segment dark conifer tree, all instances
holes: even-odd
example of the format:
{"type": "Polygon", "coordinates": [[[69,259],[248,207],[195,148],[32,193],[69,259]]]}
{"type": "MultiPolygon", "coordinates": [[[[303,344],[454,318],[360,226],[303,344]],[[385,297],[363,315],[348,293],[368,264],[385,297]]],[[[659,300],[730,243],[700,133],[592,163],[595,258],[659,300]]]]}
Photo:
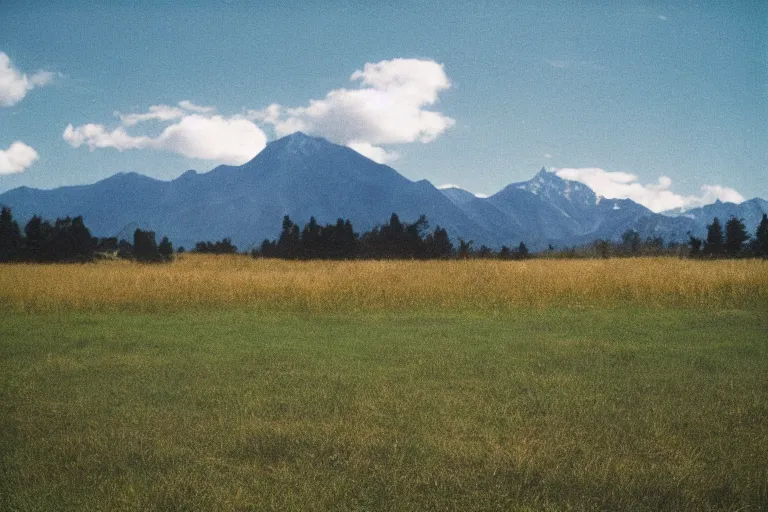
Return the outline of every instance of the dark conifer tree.
{"type": "Polygon", "coordinates": [[[285,215],[283,220],[281,233],[276,246],[277,256],[286,259],[294,259],[298,257],[300,246],[300,237],[298,225],[295,225],[288,215],[285,215]]]}
{"type": "Polygon", "coordinates": [[[484,259],[486,258],[490,258],[494,256],[493,250],[489,247],[485,245],[481,245],[481,246],[477,252],[477,257],[484,259]]]}
{"type": "Polygon", "coordinates": [[[167,237],[163,237],[158,247],[158,251],[162,257],[166,260],[172,260],[174,252],[172,244],[167,237]]]}
{"type": "Polygon", "coordinates": [[[744,244],[750,238],[747,232],[746,227],[743,222],[735,217],[731,217],[727,222],[725,228],[725,241],[724,248],[727,255],[731,257],[738,257],[742,252],[744,244]]]}
{"type": "Polygon", "coordinates": [[[755,255],[759,257],[768,258],[768,215],[764,214],[756,230],[753,246],[755,255]]]}
{"type": "Polygon", "coordinates": [[[702,240],[689,234],[689,244],[690,248],[689,255],[691,257],[698,257],[701,255],[702,247],[702,240]]]}
{"type": "Polygon", "coordinates": [[[159,252],[155,237],[155,233],[152,231],[143,231],[137,228],[134,233],[133,254],[134,258],[138,261],[145,262],[157,262],[162,261],[162,257],[159,252]]]}
{"type": "Polygon", "coordinates": [[[469,258],[472,254],[472,250],[473,240],[467,241],[461,238],[459,238],[458,258],[465,259],[469,258]]]}
{"type": "Polygon", "coordinates": [[[89,230],[84,223],[81,215],[72,219],[69,236],[72,242],[73,254],[73,258],[79,261],[89,261],[93,259],[94,244],[93,239],[89,230]]]}
{"type": "Polygon", "coordinates": [[[637,255],[640,251],[641,241],[639,233],[636,231],[631,229],[626,231],[622,235],[622,244],[624,247],[624,249],[633,255],[637,255]]]}
{"type": "Polygon", "coordinates": [[[71,261],[76,258],[76,252],[77,242],[73,235],[72,220],[69,216],[64,218],[57,218],[53,226],[50,245],[52,259],[56,261],[71,261]]]}
{"type": "Polygon", "coordinates": [[[20,229],[17,223],[13,218],[10,208],[4,207],[0,210],[0,262],[4,262],[17,261],[22,259],[24,255],[24,247],[23,240],[20,229]]]}
{"type": "Polygon", "coordinates": [[[307,259],[311,259],[321,257],[322,250],[321,246],[321,229],[314,216],[311,216],[309,223],[305,225],[300,237],[301,257],[307,259]]]}
{"type": "Polygon", "coordinates": [[[454,247],[449,238],[446,230],[437,225],[434,232],[428,235],[425,240],[426,251],[426,257],[431,258],[446,258],[451,256],[454,251],[454,247]]]}
{"type": "Polygon", "coordinates": [[[528,258],[529,254],[529,251],[526,245],[521,241],[518,247],[517,252],[518,256],[522,259],[528,258]]]}
{"type": "Polygon", "coordinates": [[[50,241],[53,230],[53,226],[48,221],[44,221],[41,217],[34,215],[28,222],[24,229],[26,239],[27,253],[27,257],[33,261],[49,261],[53,259],[49,249],[50,241]]]}
{"type": "Polygon", "coordinates": [[[710,256],[720,256],[723,252],[723,234],[719,219],[715,217],[711,225],[707,225],[707,236],[703,250],[703,254],[710,256]]]}

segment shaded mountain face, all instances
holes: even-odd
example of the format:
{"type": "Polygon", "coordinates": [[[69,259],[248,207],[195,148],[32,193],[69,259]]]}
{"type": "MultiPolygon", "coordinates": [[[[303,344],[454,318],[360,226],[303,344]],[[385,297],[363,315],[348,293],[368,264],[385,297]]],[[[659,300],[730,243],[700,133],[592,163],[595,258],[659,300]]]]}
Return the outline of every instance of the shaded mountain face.
{"type": "Polygon", "coordinates": [[[92,185],[43,190],[22,187],[0,195],[0,203],[11,206],[16,219],[23,223],[35,214],[51,219],[62,216],[82,215],[95,236],[113,236],[129,225],[137,225],[169,237],[175,245],[193,246],[197,241],[229,238],[242,249],[257,245],[265,238],[275,238],[279,232],[283,216],[288,215],[302,225],[313,215],[320,223],[333,223],[339,218],[349,219],[360,233],[386,221],[394,211],[405,221],[412,221],[425,213],[433,226],[439,224],[453,234],[474,234],[486,238],[490,237],[484,227],[475,223],[436,188],[426,181],[412,182],[389,167],[374,162],[346,147],[333,144],[323,139],[296,133],[270,143],[252,160],[240,166],[220,166],[207,173],[189,171],[172,181],[164,182],[134,173],[120,173],[92,185]]]}
{"type": "Polygon", "coordinates": [[[42,190],[21,187],[0,195],[0,204],[9,205],[22,226],[34,214],[49,218],[81,215],[95,236],[120,236],[138,226],[169,237],[175,246],[192,247],[197,241],[230,238],[241,250],[257,245],[265,238],[276,239],[284,214],[303,225],[312,215],[321,223],[333,223],[339,218],[350,219],[359,233],[387,221],[394,211],[407,223],[425,214],[433,229],[437,224],[446,229],[455,243],[461,238],[497,248],[503,245],[514,247],[522,241],[533,250],[543,250],[550,244],[560,248],[588,243],[597,238],[618,240],[627,229],[636,229],[642,237],[661,236],[666,240],[687,240],[688,231],[701,237],[717,210],[708,208],[727,208],[719,216],[724,220],[732,215],[749,218],[747,224],[751,233],[768,205],[760,199],[737,205],[710,205],[675,217],[657,214],[632,201],[599,199],[588,186],[561,178],[543,169],[530,180],[511,184],[490,198],[479,198],[461,189],[439,190],[426,180],[412,182],[390,167],[376,163],[346,147],[333,144],[324,139],[296,133],[268,144],[254,159],[240,166],[220,166],[206,173],[188,171],[172,181],[160,181],[135,173],[120,173],[91,185],[42,190]]]}
{"type": "Polygon", "coordinates": [[[630,199],[608,199],[599,197],[588,187],[582,183],[563,179],[551,172],[541,169],[531,180],[511,184],[489,198],[466,200],[453,194],[445,194],[475,221],[487,226],[493,233],[504,233],[506,240],[497,243],[515,244],[520,240],[538,251],[550,245],[560,248],[589,243],[597,239],[619,241],[626,230],[636,230],[642,238],[660,237],[667,241],[687,241],[690,235],[706,237],[706,225],[717,215],[722,220],[733,216],[744,219],[748,231],[753,234],[764,212],[768,212],[768,202],[761,199],[754,199],[738,205],[731,203],[717,203],[676,215],[655,213],[630,199]]]}
{"type": "Polygon", "coordinates": [[[711,204],[681,212],[664,212],[663,215],[692,220],[696,224],[695,235],[701,237],[706,236],[706,225],[711,223],[716,216],[723,226],[731,217],[742,219],[750,235],[754,235],[763,214],[768,213],[768,202],[757,197],[739,204],[717,201],[711,204]]]}
{"type": "Polygon", "coordinates": [[[474,194],[464,189],[456,187],[452,187],[441,188],[440,191],[454,203],[458,205],[464,204],[471,201],[477,197],[474,194]]]}

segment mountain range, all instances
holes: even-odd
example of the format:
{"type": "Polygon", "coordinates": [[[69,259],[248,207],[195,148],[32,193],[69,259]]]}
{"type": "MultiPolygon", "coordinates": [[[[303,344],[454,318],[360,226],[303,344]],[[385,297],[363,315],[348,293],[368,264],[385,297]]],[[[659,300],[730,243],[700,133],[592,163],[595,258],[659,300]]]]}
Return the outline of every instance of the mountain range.
{"type": "Polygon", "coordinates": [[[689,233],[703,238],[707,225],[717,215],[723,222],[732,216],[742,218],[752,234],[764,213],[768,213],[768,201],[757,198],[738,204],[719,202],[683,212],[656,213],[628,199],[604,199],[580,182],[565,180],[542,168],[531,180],[511,184],[490,197],[480,198],[459,188],[438,189],[426,180],[410,181],[389,166],[378,164],[351,149],[298,132],[272,142],[252,160],[240,166],[219,166],[204,174],[191,170],[170,181],[161,181],[134,172],[120,173],[93,184],[44,190],[21,187],[0,194],[0,204],[11,207],[15,218],[22,224],[35,214],[50,219],[81,214],[94,235],[127,237],[137,226],[169,237],[176,246],[192,247],[197,241],[229,238],[243,250],[277,236],[284,214],[303,225],[312,215],[321,223],[335,222],[337,218],[350,219],[359,233],[386,221],[394,211],[405,221],[413,221],[424,213],[432,226],[441,225],[456,243],[459,237],[496,248],[502,245],[515,246],[522,241],[532,250],[579,245],[598,239],[619,240],[626,230],[635,229],[643,238],[660,236],[667,241],[686,241],[689,233]]]}

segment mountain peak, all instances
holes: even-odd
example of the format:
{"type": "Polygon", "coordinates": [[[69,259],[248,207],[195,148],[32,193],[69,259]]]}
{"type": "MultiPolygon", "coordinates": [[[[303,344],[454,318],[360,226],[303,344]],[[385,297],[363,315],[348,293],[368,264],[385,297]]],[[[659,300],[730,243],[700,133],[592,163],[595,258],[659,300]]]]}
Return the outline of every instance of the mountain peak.
{"type": "Polygon", "coordinates": [[[315,154],[321,151],[327,151],[329,147],[337,146],[336,145],[321,137],[310,136],[300,131],[297,131],[267,144],[269,148],[275,150],[279,149],[281,153],[295,154],[304,156],[315,154]]]}
{"type": "Polygon", "coordinates": [[[593,205],[596,203],[596,197],[593,191],[587,186],[581,183],[564,179],[559,176],[555,172],[546,170],[546,167],[542,167],[534,177],[527,181],[513,184],[508,186],[527,191],[544,199],[550,201],[556,201],[565,200],[574,204],[593,205]]]}

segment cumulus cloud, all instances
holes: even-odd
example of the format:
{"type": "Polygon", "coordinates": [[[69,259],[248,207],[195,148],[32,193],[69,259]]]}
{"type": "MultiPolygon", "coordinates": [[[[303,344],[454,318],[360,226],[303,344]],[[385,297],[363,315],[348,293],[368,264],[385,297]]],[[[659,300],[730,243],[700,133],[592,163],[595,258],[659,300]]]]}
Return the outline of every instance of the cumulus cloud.
{"type": "Polygon", "coordinates": [[[261,110],[248,110],[245,117],[253,121],[265,123],[274,125],[278,123],[282,114],[282,107],[278,104],[272,104],[261,110]]]}
{"type": "MultiPolygon", "coordinates": [[[[219,115],[207,115],[200,113],[176,112],[177,108],[162,105],[149,108],[149,112],[142,114],[119,115],[125,125],[130,126],[149,119],[161,121],[179,120],[167,126],[156,138],[144,135],[132,136],[122,126],[109,130],[100,124],[88,124],[76,127],[69,123],[63,133],[63,139],[76,148],[86,144],[91,151],[100,148],[112,148],[122,151],[132,149],[151,149],[167,151],[190,157],[236,165],[244,163],[260,152],[266,146],[266,136],[262,130],[252,122],[239,116],[227,117],[219,115]]],[[[198,107],[197,112],[204,108],[211,113],[211,107],[198,107]]]]}
{"type": "Polygon", "coordinates": [[[152,105],[147,112],[129,113],[114,112],[122,125],[108,130],[103,124],[68,125],[62,136],[73,147],[88,146],[92,151],[99,148],[114,148],[120,150],[148,148],[173,152],[187,156],[233,164],[243,163],[261,151],[266,146],[266,136],[260,125],[269,125],[277,136],[283,136],[299,131],[321,136],[347,146],[379,163],[388,163],[397,159],[399,154],[385,145],[433,141],[456,123],[453,119],[429,108],[438,102],[440,92],[452,87],[442,65],[430,60],[408,59],[395,59],[366,65],[350,75],[350,80],[359,83],[358,88],[331,90],[323,99],[311,99],[306,106],[287,107],[274,103],[261,110],[246,110],[243,114],[227,117],[217,114],[215,107],[197,105],[188,100],[179,101],[176,105],[152,105]],[[167,125],[158,136],[132,135],[126,130],[148,121],[167,125]]]}
{"type": "Polygon", "coordinates": [[[310,100],[306,106],[289,108],[274,104],[263,110],[249,110],[247,116],[252,120],[273,125],[276,135],[283,136],[298,131],[322,136],[340,144],[344,144],[377,161],[383,162],[395,160],[398,155],[385,149],[380,145],[420,142],[425,143],[431,142],[456,123],[452,118],[427,108],[438,103],[439,93],[451,87],[451,83],[444,70],[442,65],[430,60],[408,59],[395,59],[376,63],[368,63],[351,75],[349,80],[359,82],[359,87],[355,89],[334,89],[323,98],[310,100]]]}
{"type": "Polygon", "coordinates": [[[639,183],[636,175],[624,172],[611,172],[598,168],[564,168],[555,171],[560,178],[581,182],[587,185],[600,196],[611,199],[630,199],[656,212],[664,211],[677,208],[688,209],[712,203],[718,200],[737,203],[743,202],[744,198],[734,189],[717,185],[702,185],[700,195],[683,196],[672,191],[672,180],[666,176],[662,176],[654,183],[644,185],[639,183]]]}
{"type": "Polygon", "coordinates": [[[36,87],[41,87],[52,81],[54,74],[47,71],[38,71],[30,76],[19,71],[13,67],[9,56],[3,52],[0,52],[0,106],[7,107],[13,106],[24,98],[28,92],[36,87]]]}
{"type": "Polygon", "coordinates": [[[165,122],[183,118],[191,112],[203,114],[211,114],[217,111],[215,107],[197,105],[187,100],[183,100],[177,103],[178,107],[166,105],[156,105],[150,106],[148,112],[144,113],[139,113],[123,114],[115,111],[115,115],[120,118],[123,125],[128,126],[133,126],[142,122],[154,120],[154,121],[165,122]]]}
{"type": "Polygon", "coordinates": [[[31,147],[20,141],[16,141],[11,144],[7,150],[0,150],[0,175],[17,173],[22,172],[33,164],[39,157],[38,153],[31,147]]]}
{"type": "Polygon", "coordinates": [[[218,161],[230,164],[242,164],[253,158],[257,154],[266,146],[266,136],[260,128],[250,121],[239,117],[233,117],[227,118],[219,115],[207,117],[196,114],[184,117],[181,121],[166,128],[157,139],[153,139],[153,144],[158,148],[182,154],[188,157],[218,161]]]}
{"type": "Polygon", "coordinates": [[[186,112],[183,109],[166,105],[154,105],[149,107],[149,111],[145,113],[139,113],[123,114],[119,112],[114,112],[120,119],[123,125],[128,126],[133,126],[139,123],[152,120],[163,122],[178,119],[184,116],[186,112]]]}
{"type": "Polygon", "coordinates": [[[367,142],[358,141],[347,143],[347,146],[370,159],[378,163],[383,164],[397,160],[400,155],[396,152],[389,152],[382,148],[371,144],[367,142]]]}
{"type": "Polygon", "coordinates": [[[178,106],[186,110],[205,114],[209,114],[215,112],[217,108],[210,106],[200,106],[193,103],[187,100],[183,100],[178,102],[178,106]]]}

